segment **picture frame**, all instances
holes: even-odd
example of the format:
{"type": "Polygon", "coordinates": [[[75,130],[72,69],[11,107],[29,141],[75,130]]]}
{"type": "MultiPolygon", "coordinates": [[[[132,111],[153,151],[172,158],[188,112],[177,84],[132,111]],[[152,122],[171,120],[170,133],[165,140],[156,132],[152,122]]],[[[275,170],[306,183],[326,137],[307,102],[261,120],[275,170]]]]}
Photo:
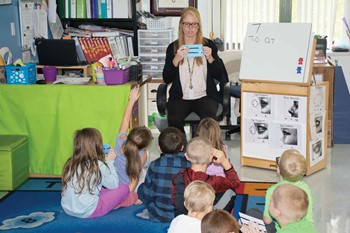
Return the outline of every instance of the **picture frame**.
{"type": "Polygon", "coordinates": [[[0,0],[0,5],[7,5],[12,4],[12,0],[0,0]]]}
{"type": "Polygon", "coordinates": [[[180,16],[182,10],[187,7],[191,6],[197,8],[197,0],[151,0],[151,13],[155,15],[156,16],[180,16]]]}

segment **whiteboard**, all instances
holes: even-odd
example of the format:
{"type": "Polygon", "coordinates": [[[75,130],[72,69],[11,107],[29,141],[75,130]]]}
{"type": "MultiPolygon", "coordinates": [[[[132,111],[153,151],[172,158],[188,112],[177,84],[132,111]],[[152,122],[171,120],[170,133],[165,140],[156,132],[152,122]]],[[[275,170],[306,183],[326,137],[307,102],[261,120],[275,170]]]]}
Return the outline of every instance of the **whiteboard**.
{"type": "Polygon", "coordinates": [[[248,80],[284,83],[307,83],[311,81],[310,72],[311,66],[313,62],[313,36],[311,23],[249,23],[247,27],[247,31],[244,43],[244,48],[242,54],[242,59],[240,71],[240,77],[241,81],[248,80]]]}

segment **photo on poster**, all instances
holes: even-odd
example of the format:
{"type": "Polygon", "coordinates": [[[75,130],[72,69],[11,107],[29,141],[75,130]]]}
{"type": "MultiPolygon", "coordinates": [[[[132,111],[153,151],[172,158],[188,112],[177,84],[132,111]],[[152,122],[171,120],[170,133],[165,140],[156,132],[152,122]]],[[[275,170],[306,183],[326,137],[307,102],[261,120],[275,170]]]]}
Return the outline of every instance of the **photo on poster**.
{"type": "Polygon", "coordinates": [[[244,115],[249,118],[258,118],[271,119],[273,116],[274,96],[274,95],[259,93],[250,93],[244,92],[244,97],[243,97],[246,108],[245,106],[244,111],[244,115]]]}
{"type": "Polygon", "coordinates": [[[310,166],[312,166],[316,164],[324,159],[323,145],[323,141],[322,139],[318,139],[310,142],[310,166]]]}
{"type": "Polygon", "coordinates": [[[322,112],[326,111],[325,102],[326,90],[326,86],[311,86],[310,91],[310,98],[309,103],[310,109],[310,113],[315,113],[322,112]]]}
{"type": "Polygon", "coordinates": [[[301,125],[299,124],[277,124],[276,129],[276,143],[278,147],[287,149],[288,148],[293,148],[298,149],[301,147],[302,143],[302,134],[301,125]]]}
{"type": "Polygon", "coordinates": [[[321,113],[314,113],[310,114],[310,124],[311,140],[315,140],[317,138],[323,138],[324,134],[325,120],[325,112],[321,113]]]}
{"type": "Polygon", "coordinates": [[[269,123],[268,121],[255,119],[245,119],[244,129],[245,141],[248,142],[264,143],[268,143],[270,142],[269,123]]]}
{"type": "Polygon", "coordinates": [[[306,121],[306,106],[307,100],[306,102],[306,97],[300,96],[292,96],[276,95],[276,119],[282,121],[294,122],[299,123],[305,123],[306,121]]]}

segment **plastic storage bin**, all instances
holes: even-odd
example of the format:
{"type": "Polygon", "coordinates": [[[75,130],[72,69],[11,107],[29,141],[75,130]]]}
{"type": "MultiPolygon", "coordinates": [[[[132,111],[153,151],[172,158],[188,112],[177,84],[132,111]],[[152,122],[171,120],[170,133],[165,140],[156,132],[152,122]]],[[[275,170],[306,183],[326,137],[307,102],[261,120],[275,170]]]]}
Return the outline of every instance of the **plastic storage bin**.
{"type": "Polygon", "coordinates": [[[146,21],[147,29],[169,29],[171,25],[171,19],[169,18],[146,18],[146,21]]]}
{"type": "Polygon", "coordinates": [[[129,81],[129,68],[127,68],[122,70],[113,69],[103,70],[105,82],[108,85],[114,85],[123,84],[129,81]]]}
{"type": "Polygon", "coordinates": [[[27,136],[23,135],[0,135],[0,190],[14,190],[25,181],[29,178],[29,158],[28,141],[27,136]]]}
{"type": "Polygon", "coordinates": [[[6,70],[7,84],[32,84],[36,82],[36,65],[34,64],[26,63],[25,66],[18,66],[8,65],[6,66],[6,70]]]}

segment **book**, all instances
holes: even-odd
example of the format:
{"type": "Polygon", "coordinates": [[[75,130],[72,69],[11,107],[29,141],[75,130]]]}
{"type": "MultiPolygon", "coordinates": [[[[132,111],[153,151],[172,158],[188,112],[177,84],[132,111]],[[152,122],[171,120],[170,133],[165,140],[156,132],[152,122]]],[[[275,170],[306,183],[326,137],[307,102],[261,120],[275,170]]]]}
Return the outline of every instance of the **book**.
{"type": "Polygon", "coordinates": [[[124,50],[122,46],[122,42],[120,41],[122,41],[121,36],[119,36],[115,37],[115,38],[117,45],[118,50],[120,57],[121,58],[127,57],[126,56],[124,52],[124,50]]]}
{"type": "Polygon", "coordinates": [[[91,64],[92,60],[89,53],[88,48],[88,46],[86,42],[85,43],[85,38],[83,37],[77,37],[80,44],[86,60],[89,64],[90,62],[91,64]]]}
{"type": "Polygon", "coordinates": [[[106,18],[113,18],[112,11],[112,0],[106,0],[106,6],[107,14],[106,18]]]}
{"type": "Polygon", "coordinates": [[[79,37],[73,37],[74,41],[75,39],[75,44],[78,57],[79,61],[86,61],[86,58],[83,51],[82,46],[81,46],[79,41],[78,38],[79,37]]]}

